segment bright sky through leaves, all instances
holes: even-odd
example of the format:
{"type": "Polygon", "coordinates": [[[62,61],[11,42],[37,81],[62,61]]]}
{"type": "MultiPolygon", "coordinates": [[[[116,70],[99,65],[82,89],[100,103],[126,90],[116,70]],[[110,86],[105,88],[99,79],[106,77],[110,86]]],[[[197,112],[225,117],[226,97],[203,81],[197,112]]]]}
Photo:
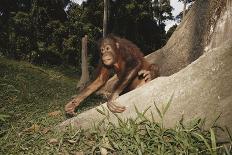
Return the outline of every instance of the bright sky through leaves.
{"type": "MultiPolygon", "coordinates": [[[[171,5],[174,9],[172,12],[174,17],[180,13],[182,11],[183,7],[183,3],[179,2],[177,1],[179,0],[171,0],[171,5]]],[[[165,22],[166,24],[165,30],[167,31],[170,27],[174,25],[176,22],[174,21],[173,21],[170,20],[165,22]]],[[[71,0],[74,2],[80,4],[84,1],[82,0],[71,0]]]]}

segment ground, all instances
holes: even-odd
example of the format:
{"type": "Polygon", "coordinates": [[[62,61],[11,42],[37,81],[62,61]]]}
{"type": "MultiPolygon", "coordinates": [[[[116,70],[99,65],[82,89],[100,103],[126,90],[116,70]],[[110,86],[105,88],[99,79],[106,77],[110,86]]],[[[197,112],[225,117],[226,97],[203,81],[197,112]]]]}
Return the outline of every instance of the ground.
{"type": "MultiPolygon", "coordinates": [[[[78,80],[75,69],[68,67],[38,67],[25,62],[21,62],[0,58],[0,150],[0,154],[4,155],[13,154],[17,155],[22,154],[44,155],[49,154],[55,154],[66,155],[73,154],[77,155],[90,154],[167,154],[212,154],[210,155],[222,154],[229,155],[232,151],[231,149],[232,139],[229,133],[230,141],[225,144],[221,144],[217,143],[213,128],[208,131],[202,130],[201,126],[205,123],[199,119],[191,122],[186,126],[182,124],[183,119],[178,122],[175,128],[166,128],[163,122],[156,122],[145,117],[146,110],[141,114],[137,108],[137,116],[134,120],[132,119],[123,120],[118,117],[118,125],[111,123],[107,125],[107,119],[89,130],[74,129],[70,127],[63,131],[61,131],[57,128],[57,124],[67,119],[64,113],[64,105],[77,91],[75,88],[78,80]]],[[[95,106],[103,99],[98,96],[92,95],[79,107],[78,113],[95,106]]],[[[169,102],[164,109],[156,109],[162,121],[171,102],[169,102]]],[[[107,109],[98,109],[100,113],[108,117],[107,109]]]]}
{"type": "MultiPolygon", "coordinates": [[[[64,113],[64,104],[77,92],[76,85],[78,80],[75,69],[66,67],[52,68],[35,66],[25,62],[19,62],[2,58],[0,58],[0,132],[0,154],[19,154],[19,152],[23,153],[24,151],[29,152],[36,152],[45,146],[50,134],[49,131],[53,126],[67,119],[64,113]]],[[[93,95],[79,108],[78,112],[82,111],[95,105],[97,99],[99,102],[99,96],[93,95]]]]}

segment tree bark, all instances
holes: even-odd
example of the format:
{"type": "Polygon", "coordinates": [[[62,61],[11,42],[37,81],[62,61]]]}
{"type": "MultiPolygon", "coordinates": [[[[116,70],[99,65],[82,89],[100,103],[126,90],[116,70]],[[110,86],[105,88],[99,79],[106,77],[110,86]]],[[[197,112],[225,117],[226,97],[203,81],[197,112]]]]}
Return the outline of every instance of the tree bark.
{"type": "Polygon", "coordinates": [[[103,24],[103,38],[106,37],[107,33],[107,29],[108,17],[108,0],[104,0],[104,11],[103,24]]]}
{"type": "Polygon", "coordinates": [[[82,73],[81,78],[77,85],[77,88],[81,89],[84,88],[89,80],[88,62],[87,51],[87,35],[84,35],[86,36],[82,38],[82,65],[81,63],[82,73]]]}
{"type": "MultiPolygon", "coordinates": [[[[147,117],[151,119],[151,112],[152,112],[156,121],[160,121],[158,114],[156,111],[153,103],[155,102],[159,109],[169,101],[171,95],[174,93],[170,106],[165,116],[164,123],[165,127],[173,127],[177,121],[181,119],[183,113],[184,117],[184,123],[195,118],[206,118],[206,127],[210,127],[219,115],[221,115],[216,124],[222,127],[227,126],[232,132],[232,94],[231,96],[232,88],[232,41],[227,41],[219,47],[211,50],[187,67],[174,75],[167,77],[160,77],[143,86],[120,97],[116,102],[127,107],[126,111],[118,115],[123,118],[135,118],[136,114],[135,105],[142,113],[146,108],[151,107],[147,113],[147,117]]],[[[96,111],[96,109],[92,109],[78,115],[76,117],[63,122],[60,126],[64,127],[71,124],[76,127],[88,128],[95,123],[99,122],[105,117],[96,111]]],[[[114,115],[110,112],[110,122],[118,122],[114,115]]],[[[220,133],[221,138],[225,138],[225,133],[220,133]]],[[[102,106],[107,109],[106,103],[102,106]]],[[[99,105],[97,108],[102,109],[99,105]]]]}
{"type": "MultiPolygon", "coordinates": [[[[156,60],[167,71],[163,73],[171,76],[165,77],[160,77],[133,91],[119,97],[116,102],[127,107],[126,111],[118,115],[123,118],[135,118],[136,114],[135,105],[142,113],[146,108],[151,107],[146,114],[149,119],[152,112],[156,121],[160,121],[157,111],[155,109],[153,102],[160,108],[168,102],[173,93],[174,95],[171,101],[171,105],[166,114],[164,120],[164,125],[167,127],[173,127],[183,114],[185,123],[194,118],[206,118],[205,128],[210,128],[215,122],[216,118],[221,115],[215,124],[223,128],[227,126],[231,132],[232,130],[232,72],[232,42],[231,38],[232,34],[232,4],[231,0],[222,0],[213,7],[206,6],[210,5],[209,1],[203,0],[198,0],[194,8],[191,8],[196,11],[190,11],[191,15],[197,16],[198,13],[205,12],[203,8],[211,8],[213,12],[217,13],[217,18],[214,17],[215,23],[211,25],[212,31],[208,32],[204,32],[201,28],[202,24],[198,18],[195,22],[200,25],[193,28],[193,26],[189,25],[189,22],[193,24],[189,14],[174,33],[175,38],[171,38],[166,46],[157,52],[151,61],[156,60]],[[199,58],[195,57],[193,49],[202,54],[199,58]],[[188,33],[188,37],[182,38],[184,33],[188,33]],[[202,38],[203,44],[197,40],[193,40],[202,38]],[[186,67],[185,66],[192,61],[192,63],[186,67]],[[187,41],[192,41],[186,45],[187,41]],[[204,38],[203,36],[207,36],[209,38],[204,38]],[[219,3],[224,5],[218,6],[219,3]],[[218,10],[220,10],[220,14],[218,14],[218,10]],[[192,53],[194,57],[190,57],[192,53]],[[186,27],[187,24],[191,27],[186,27]],[[198,46],[194,48],[193,45],[198,46]],[[180,49],[177,51],[173,49],[180,49]],[[195,62],[193,58],[197,59],[195,62]],[[192,40],[189,39],[193,36],[192,40]],[[201,36],[202,34],[208,34],[201,36]],[[176,63],[176,65],[170,66],[176,63]],[[179,70],[184,67],[184,69],[179,70]]],[[[77,117],[67,120],[59,125],[61,128],[71,124],[76,127],[88,128],[94,123],[100,122],[105,117],[96,111],[96,109],[92,109],[78,115],[77,117]]],[[[226,133],[218,131],[219,140],[225,140],[228,134],[226,133]]],[[[117,118],[111,113],[109,113],[111,122],[117,122],[117,118]]],[[[106,110],[107,108],[106,104],[102,105],[106,110]]],[[[96,108],[101,108],[100,106],[96,108]]]]}
{"type": "Polygon", "coordinates": [[[187,0],[184,0],[183,3],[184,3],[183,10],[183,15],[182,19],[184,19],[186,12],[187,0]]]}
{"type": "MultiPolygon", "coordinates": [[[[194,61],[207,51],[205,48],[208,43],[209,43],[211,36],[210,32],[214,29],[218,17],[219,17],[220,13],[224,11],[223,9],[227,0],[197,0],[193,5],[190,11],[186,14],[186,18],[182,20],[182,21],[164,47],[146,56],[146,60],[152,63],[158,64],[160,71],[160,76],[169,76],[181,70],[194,61]]],[[[105,86],[97,93],[101,94],[105,94],[112,92],[113,85],[117,80],[115,75],[111,80],[107,82],[105,86]]],[[[227,1],[230,2],[230,0],[227,1]]]]}

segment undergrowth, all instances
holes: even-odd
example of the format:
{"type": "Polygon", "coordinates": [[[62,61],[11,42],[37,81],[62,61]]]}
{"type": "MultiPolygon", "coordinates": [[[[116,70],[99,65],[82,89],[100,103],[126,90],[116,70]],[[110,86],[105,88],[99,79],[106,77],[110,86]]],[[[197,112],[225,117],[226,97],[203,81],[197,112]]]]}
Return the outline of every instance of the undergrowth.
{"type": "MultiPolygon", "coordinates": [[[[118,121],[116,124],[109,121],[110,116],[108,110],[104,109],[98,109],[99,113],[105,116],[103,120],[90,129],[86,130],[80,129],[75,129],[70,126],[61,131],[55,127],[57,124],[66,119],[63,110],[64,105],[76,92],[75,88],[77,81],[75,78],[68,77],[62,73],[46,68],[37,67],[26,63],[12,61],[0,58],[0,150],[0,154],[4,155],[13,154],[19,155],[24,154],[42,155],[51,154],[57,154],[64,155],[73,154],[77,155],[86,154],[121,154],[125,155],[134,154],[149,154],[168,155],[181,154],[185,155],[192,154],[211,154],[209,155],[223,154],[228,155],[232,153],[231,146],[231,137],[229,129],[225,130],[230,140],[226,143],[218,143],[215,134],[215,128],[214,126],[208,130],[204,130],[203,126],[205,122],[200,119],[192,120],[190,123],[184,124],[182,119],[178,122],[174,128],[166,128],[163,120],[172,100],[168,104],[160,110],[155,104],[155,109],[159,116],[161,121],[156,123],[152,113],[149,113],[151,107],[147,108],[144,112],[141,112],[135,107],[137,115],[134,119],[124,119],[116,114],[112,117],[117,117],[118,121]]],[[[91,107],[102,98],[95,96],[91,96],[80,108],[79,112],[91,107]]]]}
{"type": "Polygon", "coordinates": [[[137,115],[134,119],[128,118],[124,119],[115,114],[114,115],[118,121],[116,124],[109,121],[110,116],[108,111],[102,107],[102,110],[98,109],[96,110],[106,117],[98,124],[88,130],[76,130],[69,127],[63,132],[60,140],[60,144],[56,146],[60,152],[64,152],[86,154],[115,154],[132,155],[136,154],[141,155],[153,154],[162,155],[174,155],[178,154],[185,155],[191,154],[194,155],[198,154],[207,155],[230,155],[232,152],[232,142],[231,135],[229,130],[224,131],[228,136],[229,141],[219,144],[215,135],[215,132],[218,127],[214,126],[208,130],[204,130],[204,120],[200,119],[196,119],[192,120],[187,123],[183,124],[183,118],[178,122],[174,128],[166,128],[163,121],[166,113],[171,102],[171,99],[164,108],[160,109],[155,105],[156,111],[161,119],[160,122],[155,121],[153,113],[147,114],[150,108],[147,108],[144,112],[140,112],[135,106],[135,110],[137,115]],[[147,116],[151,116],[150,120],[147,116]]]}
{"type": "MultiPolygon", "coordinates": [[[[64,114],[64,106],[70,99],[73,96],[77,93],[76,86],[78,80],[74,70],[66,69],[63,67],[50,69],[47,67],[38,67],[25,62],[21,62],[0,58],[0,155],[11,154],[20,154],[22,153],[29,154],[33,152],[33,154],[41,154],[40,150],[44,147],[48,138],[51,131],[50,130],[53,126],[67,119],[64,114]],[[62,70],[62,72],[58,71],[62,70]]],[[[88,109],[91,107],[96,106],[96,102],[102,99],[96,95],[92,95],[78,108],[78,112],[88,109]]]]}

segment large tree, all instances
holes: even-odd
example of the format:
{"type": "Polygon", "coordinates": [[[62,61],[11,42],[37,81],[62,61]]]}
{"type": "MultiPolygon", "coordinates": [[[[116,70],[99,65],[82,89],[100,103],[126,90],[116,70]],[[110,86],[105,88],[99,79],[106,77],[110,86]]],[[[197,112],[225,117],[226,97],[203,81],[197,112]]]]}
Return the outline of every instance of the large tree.
{"type": "MultiPolygon", "coordinates": [[[[231,53],[232,49],[232,41],[230,36],[232,35],[231,21],[232,5],[231,1],[222,0],[218,1],[214,0],[198,0],[174,33],[165,47],[151,54],[147,59],[158,62],[161,67],[161,71],[162,75],[171,75],[168,77],[161,77],[156,79],[144,86],[122,96],[116,101],[127,106],[127,110],[118,116],[126,118],[134,118],[136,115],[135,105],[141,112],[152,106],[146,116],[151,117],[150,112],[153,112],[155,120],[159,120],[158,114],[155,109],[153,102],[160,108],[166,104],[170,99],[173,94],[171,105],[166,114],[164,120],[166,126],[173,126],[175,122],[181,119],[182,115],[184,116],[184,122],[198,117],[202,118],[206,118],[206,127],[210,127],[215,124],[223,127],[227,126],[232,131],[232,121],[231,117],[232,107],[232,57],[231,53]],[[220,115],[216,123],[213,121],[220,115]],[[183,34],[187,35],[188,37],[183,38],[183,34]],[[207,25],[204,27],[201,25],[207,25]]],[[[70,123],[78,127],[89,127],[91,123],[100,121],[104,116],[98,113],[94,108],[78,115],[77,117],[66,121],[60,125],[65,126],[70,123]]],[[[116,117],[110,113],[110,121],[116,121],[116,117]]],[[[219,133],[221,138],[225,138],[226,132],[219,133]]],[[[105,104],[103,106],[107,108],[105,104]]]]}

